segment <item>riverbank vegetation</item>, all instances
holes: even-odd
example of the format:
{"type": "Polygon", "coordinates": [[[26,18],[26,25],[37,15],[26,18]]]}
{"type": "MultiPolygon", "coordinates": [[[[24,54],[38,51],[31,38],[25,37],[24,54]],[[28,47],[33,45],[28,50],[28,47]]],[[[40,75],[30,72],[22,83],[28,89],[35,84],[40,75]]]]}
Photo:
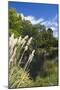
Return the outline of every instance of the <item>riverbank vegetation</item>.
{"type": "Polygon", "coordinates": [[[53,34],[53,30],[50,28],[46,28],[46,26],[39,24],[41,23],[33,25],[30,21],[23,19],[22,19],[21,15],[17,13],[15,9],[9,9],[8,11],[8,15],[9,31],[9,81],[8,79],[9,84],[9,88],[16,88],[25,87],[46,86],[54,86],[58,85],[58,38],[54,37],[53,34]]]}

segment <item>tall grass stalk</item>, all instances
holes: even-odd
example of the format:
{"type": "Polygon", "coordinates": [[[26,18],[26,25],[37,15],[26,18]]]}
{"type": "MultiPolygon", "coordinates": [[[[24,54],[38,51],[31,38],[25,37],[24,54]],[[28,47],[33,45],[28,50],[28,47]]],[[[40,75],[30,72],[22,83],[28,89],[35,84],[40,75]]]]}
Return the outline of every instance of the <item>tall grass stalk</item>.
{"type": "Polygon", "coordinates": [[[24,69],[25,71],[27,67],[32,61],[34,56],[35,50],[33,50],[28,59],[27,63],[25,65],[24,69]]]}
{"type": "MultiPolygon", "coordinates": [[[[11,37],[9,38],[9,66],[12,63],[13,66],[15,64],[16,65],[17,61],[20,61],[18,62],[18,67],[21,64],[23,57],[25,53],[28,49],[30,44],[31,44],[31,41],[32,41],[32,37],[30,37],[29,40],[28,37],[30,36],[27,35],[23,38],[20,36],[19,38],[14,38],[14,34],[11,35],[11,37]],[[21,52],[23,48],[23,51],[22,54],[21,54],[21,52]],[[20,56],[20,54],[22,55],[20,56]],[[28,40],[28,41],[27,41],[28,40]],[[18,60],[19,59],[19,60],[18,60]]],[[[33,58],[35,50],[32,51],[32,53],[30,54],[27,62],[25,66],[25,70],[27,66],[32,60],[33,58]]]]}

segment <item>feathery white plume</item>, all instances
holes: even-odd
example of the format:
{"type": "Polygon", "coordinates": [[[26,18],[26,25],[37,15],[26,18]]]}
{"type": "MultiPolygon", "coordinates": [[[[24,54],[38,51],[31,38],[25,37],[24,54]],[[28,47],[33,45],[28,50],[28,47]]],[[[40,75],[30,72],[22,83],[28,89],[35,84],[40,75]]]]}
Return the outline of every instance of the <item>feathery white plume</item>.
{"type": "Polygon", "coordinates": [[[27,67],[31,62],[34,56],[35,50],[33,50],[28,59],[27,63],[25,65],[24,69],[25,71],[27,67]]]}
{"type": "Polygon", "coordinates": [[[14,40],[14,35],[13,33],[9,39],[9,46],[10,48],[14,40]]]}
{"type": "Polygon", "coordinates": [[[27,39],[28,39],[28,35],[27,35],[22,39],[21,44],[27,39]]]}
{"type": "Polygon", "coordinates": [[[22,37],[20,36],[18,40],[18,45],[22,44],[21,43],[22,37]]]}
{"type": "Polygon", "coordinates": [[[28,49],[28,46],[25,46],[25,51],[29,50],[28,49]]]}
{"type": "Polygon", "coordinates": [[[32,37],[28,40],[27,44],[29,47],[30,43],[31,45],[32,37]]]}

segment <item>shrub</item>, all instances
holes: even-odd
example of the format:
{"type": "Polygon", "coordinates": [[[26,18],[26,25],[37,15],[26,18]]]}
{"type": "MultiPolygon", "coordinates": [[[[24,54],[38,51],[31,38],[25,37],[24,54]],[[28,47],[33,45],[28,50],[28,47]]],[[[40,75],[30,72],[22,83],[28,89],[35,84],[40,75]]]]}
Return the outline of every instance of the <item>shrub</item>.
{"type": "Polygon", "coordinates": [[[29,74],[21,68],[19,68],[16,66],[12,67],[9,71],[9,88],[15,88],[24,87],[28,87],[32,86],[32,80],[29,79],[29,74]]]}

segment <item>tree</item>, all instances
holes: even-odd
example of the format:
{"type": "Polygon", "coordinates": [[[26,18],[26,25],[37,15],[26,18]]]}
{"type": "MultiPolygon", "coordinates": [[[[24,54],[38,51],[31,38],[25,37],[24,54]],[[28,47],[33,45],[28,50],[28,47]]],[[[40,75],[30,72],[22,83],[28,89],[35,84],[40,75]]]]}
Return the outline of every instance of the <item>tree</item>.
{"type": "MultiPolygon", "coordinates": [[[[9,9],[8,14],[9,14],[8,18],[9,28],[9,30],[13,30],[12,31],[13,32],[19,32],[17,33],[21,34],[22,22],[21,15],[16,13],[16,10],[14,9],[9,9]]],[[[10,33],[11,31],[9,31],[10,33]]]]}

